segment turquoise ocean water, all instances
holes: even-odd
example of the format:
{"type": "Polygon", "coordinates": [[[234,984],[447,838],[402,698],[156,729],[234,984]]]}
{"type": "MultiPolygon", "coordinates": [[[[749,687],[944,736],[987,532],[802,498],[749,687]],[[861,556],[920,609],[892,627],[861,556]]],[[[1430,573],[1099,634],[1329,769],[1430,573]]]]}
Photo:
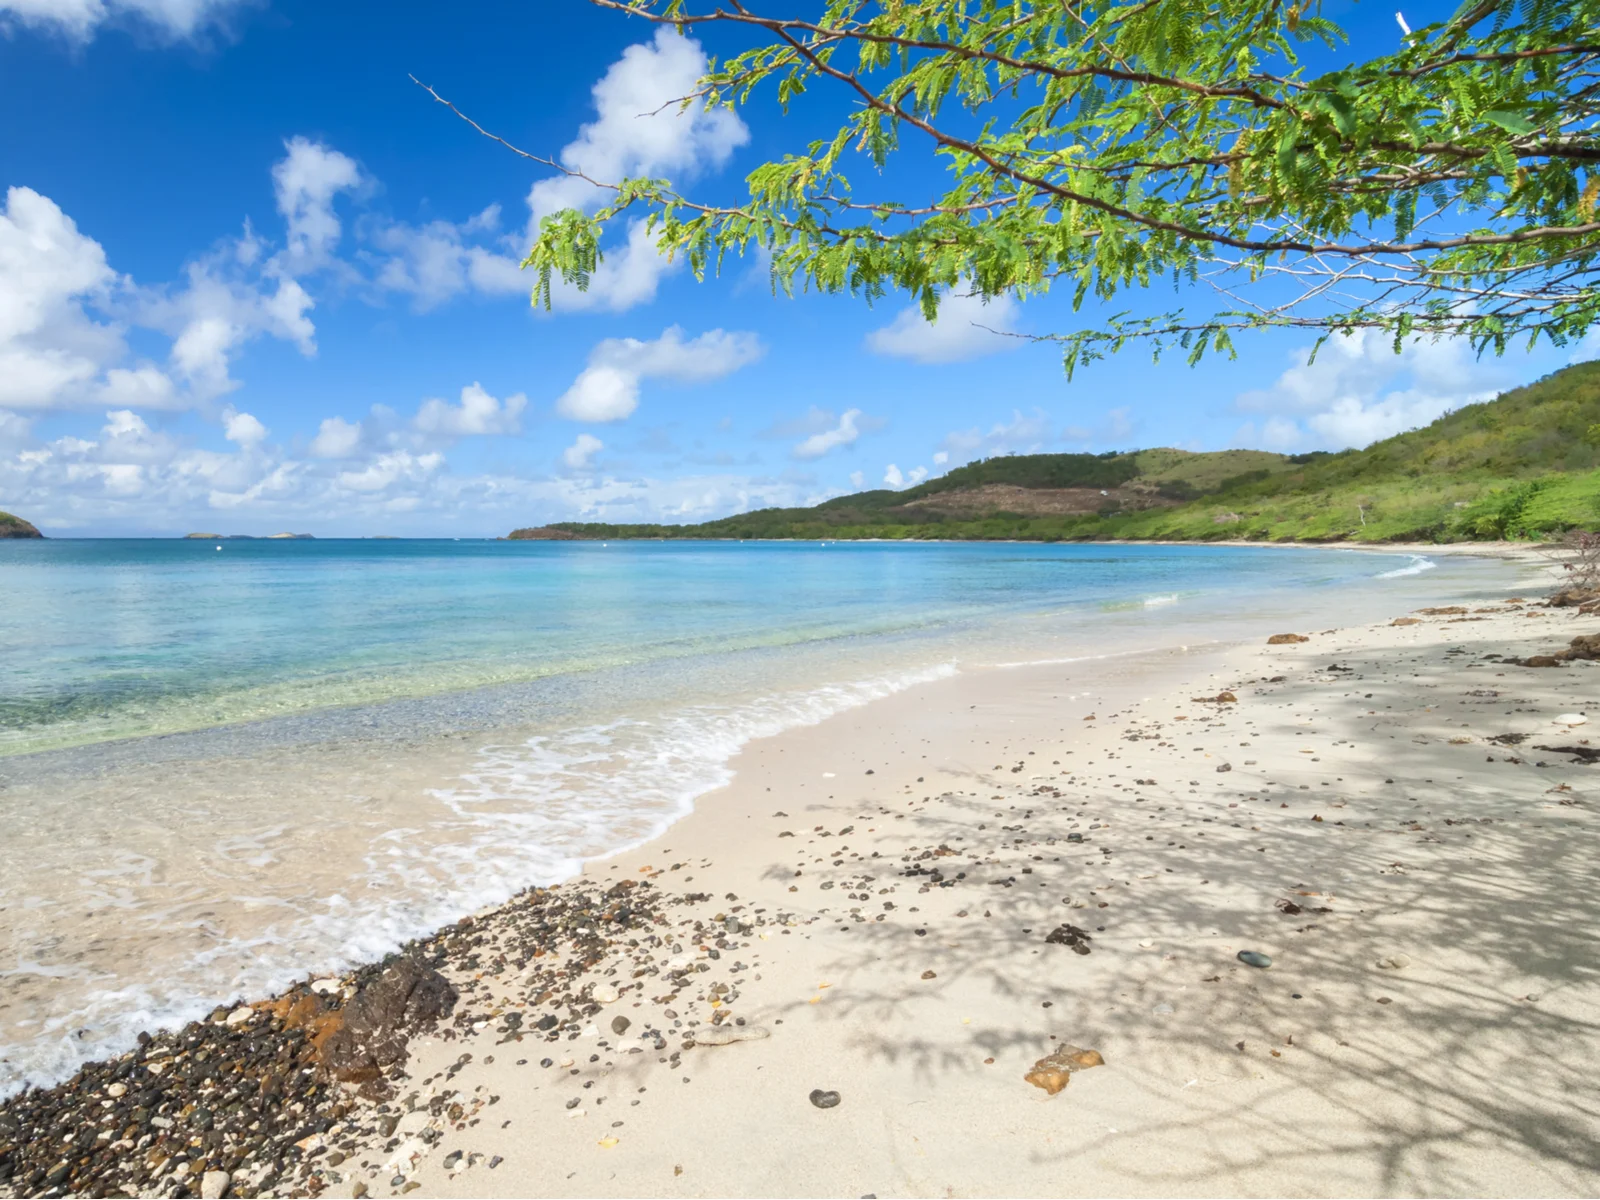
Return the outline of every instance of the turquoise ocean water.
{"type": "Polygon", "coordinates": [[[583,861],[653,837],[731,775],[730,760],[744,743],[939,677],[1005,663],[1071,659],[1259,632],[1260,623],[1334,605],[1353,622],[1440,594],[1502,594],[1510,580],[1502,564],[1296,548],[840,543],[520,543],[479,541],[52,541],[0,543],[0,989],[0,1092],[59,1077],[85,1058],[126,1044],[139,1029],[196,1016],[218,1003],[365,958],[522,887],[569,876],[583,861]]]}

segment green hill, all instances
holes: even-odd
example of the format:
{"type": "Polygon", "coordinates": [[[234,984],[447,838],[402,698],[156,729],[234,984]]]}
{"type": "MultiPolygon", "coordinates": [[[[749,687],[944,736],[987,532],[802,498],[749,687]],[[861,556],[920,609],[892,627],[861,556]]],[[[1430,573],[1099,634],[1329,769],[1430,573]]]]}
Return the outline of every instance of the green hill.
{"type": "Polygon", "coordinates": [[[811,508],[762,510],[692,526],[557,523],[549,528],[588,538],[917,538],[1071,540],[1126,539],[1324,541],[1448,541],[1541,538],[1575,528],[1600,529],[1600,362],[1575,365],[1485,403],[1463,407],[1431,424],[1357,450],[1289,456],[1245,449],[1201,454],[1166,448],[1123,453],[1012,456],[979,461],[903,491],[876,490],[837,498],[811,508]]]}
{"type": "Polygon", "coordinates": [[[30,523],[9,513],[0,512],[0,539],[36,539],[44,537],[39,530],[30,523]]]}

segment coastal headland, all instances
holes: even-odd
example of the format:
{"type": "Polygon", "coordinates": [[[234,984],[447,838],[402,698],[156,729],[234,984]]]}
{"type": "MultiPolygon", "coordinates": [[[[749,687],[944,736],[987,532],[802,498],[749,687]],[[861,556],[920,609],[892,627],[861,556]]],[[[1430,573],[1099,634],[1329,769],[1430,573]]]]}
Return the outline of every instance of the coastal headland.
{"type": "Polygon", "coordinates": [[[38,539],[43,537],[42,533],[31,523],[10,513],[0,512],[0,539],[38,539]]]}
{"type": "Polygon", "coordinates": [[[1332,603],[1244,642],[963,673],[746,747],[734,778],[656,841],[586,867],[581,877],[466,917],[388,961],[235,1007],[0,1106],[0,1195],[890,1195],[1593,1194],[1600,1186],[1600,1113],[1591,1083],[1600,1052],[1600,991],[1591,962],[1600,919],[1591,849],[1595,818],[1595,615],[1543,603],[1551,582],[1530,569],[1524,590],[1500,597],[1448,596],[1370,627],[1340,628],[1332,603]]]}

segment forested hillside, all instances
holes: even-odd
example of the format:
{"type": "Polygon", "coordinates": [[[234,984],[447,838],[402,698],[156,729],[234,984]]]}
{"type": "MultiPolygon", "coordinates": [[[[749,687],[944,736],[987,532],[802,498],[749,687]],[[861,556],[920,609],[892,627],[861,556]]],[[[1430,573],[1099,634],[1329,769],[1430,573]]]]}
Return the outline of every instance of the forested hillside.
{"type": "Polygon", "coordinates": [[[1573,528],[1600,528],[1600,363],[1583,363],[1360,450],[1292,456],[1242,450],[1198,454],[1166,448],[1122,453],[1011,456],[980,461],[903,491],[875,490],[834,499],[809,509],[766,509],[693,526],[557,523],[548,530],[583,538],[940,538],[1064,540],[1107,539],[1448,541],[1544,537],[1573,528]]]}

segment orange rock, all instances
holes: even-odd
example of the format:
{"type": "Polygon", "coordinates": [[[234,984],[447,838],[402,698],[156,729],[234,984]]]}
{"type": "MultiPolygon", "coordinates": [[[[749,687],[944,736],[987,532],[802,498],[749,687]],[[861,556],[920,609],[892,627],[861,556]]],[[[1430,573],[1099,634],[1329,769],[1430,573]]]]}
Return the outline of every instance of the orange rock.
{"type": "Polygon", "coordinates": [[[1280,645],[1302,643],[1310,640],[1308,636],[1291,633],[1284,633],[1270,636],[1267,642],[1268,645],[1280,645]]]}
{"type": "Polygon", "coordinates": [[[1072,1046],[1064,1046],[1056,1053],[1064,1058],[1072,1070],[1081,1070],[1104,1065],[1104,1059],[1098,1051],[1090,1049],[1084,1049],[1072,1046]]]}
{"type": "Polygon", "coordinates": [[[1055,1052],[1037,1061],[1034,1066],[1024,1077],[1025,1081],[1054,1095],[1067,1086],[1074,1071],[1104,1065],[1103,1057],[1095,1050],[1063,1044],[1055,1052]]]}
{"type": "MultiPolygon", "coordinates": [[[[286,1029],[294,1029],[309,1024],[323,1013],[324,1006],[320,997],[315,993],[308,992],[288,1005],[284,1011],[274,1013],[282,1018],[286,1029]]],[[[286,997],[280,1003],[284,1003],[290,999],[286,997]]]]}
{"type": "Polygon", "coordinates": [[[1025,1081],[1044,1090],[1052,1096],[1058,1093],[1070,1083],[1070,1071],[1064,1068],[1044,1065],[1048,1060],[1042,1058],[1029,1073],[1024,1076],[1025,1081]]]}
{"type": "Polygon", "coordinates": [[[1391,623],[1392,626],[1409,626],[1422,623],[1418,618],[1411,617],[1402,617],[1394,619],[1391,623]]]}

